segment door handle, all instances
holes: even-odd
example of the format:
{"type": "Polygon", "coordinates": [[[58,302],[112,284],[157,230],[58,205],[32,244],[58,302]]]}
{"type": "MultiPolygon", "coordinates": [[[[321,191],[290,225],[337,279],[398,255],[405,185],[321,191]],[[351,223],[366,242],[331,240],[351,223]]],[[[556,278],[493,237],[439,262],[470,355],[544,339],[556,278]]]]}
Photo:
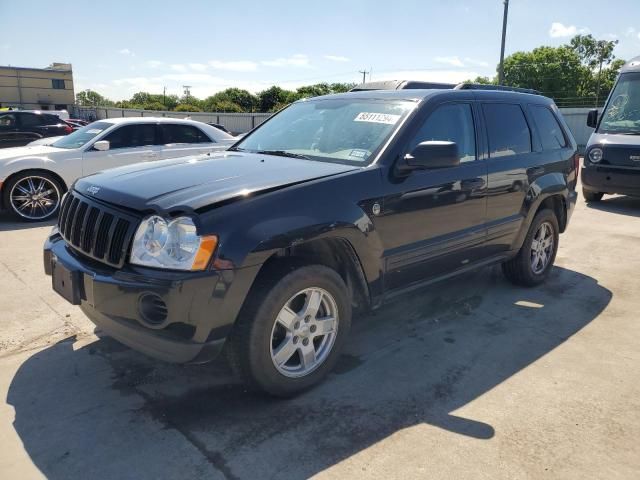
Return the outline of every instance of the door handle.
{"type": "Polygon", "coordinates": [[[531,167],[527,169],[527,174],[531,176],[539,176],[545,173],[545,168],[542,166],[537,166],[535,167],[531,167]]]}

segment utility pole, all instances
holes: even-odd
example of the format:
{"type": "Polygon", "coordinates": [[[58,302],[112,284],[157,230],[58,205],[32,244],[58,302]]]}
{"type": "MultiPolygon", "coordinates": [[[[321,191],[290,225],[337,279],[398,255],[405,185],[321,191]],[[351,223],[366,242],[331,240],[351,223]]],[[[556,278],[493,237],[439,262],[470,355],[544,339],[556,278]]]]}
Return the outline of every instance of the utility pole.
{"type": "Polygon", "coordinates": [[[163,104],[166,110],[166,86],[163,86],[163,104]]]}
{"type": "Polygon", "coordinates": [[[191,86],[185,85],[183,85],[183,90],[185,97],[186,102],[188,103],[190,95],[190,90],[191,86]]]}
{"type": "Polygon", "coordinates": [[[504,81],[504,56],[506,36],[507,22],[508,12],[509,0],[504,0],[503,24],[502,31],[501,49],[500,58],[498,78],[498,84],[502,85],[504,81]]]}
{"type": "Polygon", "coordinates": [[[363,82],[363,85],[366,81],[366,75],[370,73],[371,72],[369,72],[365,70],[361,71],[359,71],[363,76],[362,84],[363,82]]]}

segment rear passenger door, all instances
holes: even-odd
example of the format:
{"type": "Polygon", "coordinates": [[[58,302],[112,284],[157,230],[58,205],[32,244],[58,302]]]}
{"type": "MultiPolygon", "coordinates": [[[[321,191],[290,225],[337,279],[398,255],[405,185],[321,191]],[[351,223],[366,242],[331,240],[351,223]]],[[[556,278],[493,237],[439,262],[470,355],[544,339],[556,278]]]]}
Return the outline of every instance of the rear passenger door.
{"type": "Polygon", "coordinates": [[[488,146],[488,188],[487,211],[488,223],[487,252],[491,255],[509,251],[520,230],[526,214],[524,203],[531,182],[544,173],[544,163],[539,143],[532,134],[533,129],[522,105],[518,103],[497,103],[487,102],[481,104],[488,146]]]}
{"type": "Polygon", "coordinates": [[[160,123],[159,125],[162,141],[162,158],[166,159],[184,156],[202,154],[215,150],[215,146],[212,140],[199,129],[193,125],[183,124],[160,123]]]}
{"type": "Polygon", "coordinates": [[[106,140],[110,142],[109,150],[99,151],[90,146],[83,154],[83,175],[88,175],[103,170],[140,162],[154,161],[160,159],[160,148],[158,141],[157,125],[152,123],[122,125],[99,140],[106,140]]]}

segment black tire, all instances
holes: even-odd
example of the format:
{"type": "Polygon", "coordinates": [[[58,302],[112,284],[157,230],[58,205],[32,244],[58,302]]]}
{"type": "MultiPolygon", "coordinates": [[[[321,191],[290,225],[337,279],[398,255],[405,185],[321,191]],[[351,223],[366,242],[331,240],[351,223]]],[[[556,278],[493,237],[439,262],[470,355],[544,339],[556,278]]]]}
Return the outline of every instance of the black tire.
{"type": "MultiPolygon", "coordinates": [[[[36,222],[49,220],[57,215],[64,191],[64,187],[54,175],[44,171],[26,171],[17,174],[10,178],[5,184],[3,188],[3,204],[5,208],[15,219],[27,222],[36,222]],[[41,184],[45,185],[43,192],[53,192],[46,197],[53,202],[50,206],[44,206],[44,200],[42,206],[33,208],[27,206],[22,210],[19,209],[23,204],[18,201],[14,192],[20,195],[17,185],[24,188],[25,182],[32,178],[34,186],[37,187],[41,184]]],[[[24,193],[20,196],[27,196],[24,193]]]]}
{"type": "Polygon", "coordinates": [[[506,277],[513,283],[517,285],[530,287],[538,285],[545,281],[552,269],[557,252],[559,240],[559,228],[557,219],[555,213],[549,209],[545,209],[538,212],[531,223],[529,230],[521,248],[517,256],[510,260],[502,264],[502,270],[506,277]],[[553,245],[549,260],[543,270],[539,272],[535,272],[532,264],[532,246],[534,238],[541,226],[545,223],[551,227],[552,231],[553,245]]]}
{"type": "Polygon", "coordinates": [[[598,202],[602,199],[604,194],[600,192],[594,192],[583,189],[582,194],[583,192],[583,196],[587,202],[598,202]]]}
{"type": "MultiPolygon", "coordinates": [[[[331,371],[339,357],[349,333],[351,322],[351,302],[348,294],[349,290],[340,276],[332,269],[319,265],[308,265],[292,270],[264,276],[253,291],[247,305],[243,308],[228,342],[227,351],[229,362],[236,373],[240,375],[249,388],[260,390],[276,396],[285,397],[294,395],[311,387],[318,383],[331,371]],[[328,350],[324,359],[314,370],[303,376],[292,378],[280,372],[272,359],[273,330],[277,317],[288,301],[298,293],[309,288],[317,288],[329,293],[337,307],[338,325],[332,345],[328,350]]],[[[295,355],[301,355],[297,349],[295,355]]]]}

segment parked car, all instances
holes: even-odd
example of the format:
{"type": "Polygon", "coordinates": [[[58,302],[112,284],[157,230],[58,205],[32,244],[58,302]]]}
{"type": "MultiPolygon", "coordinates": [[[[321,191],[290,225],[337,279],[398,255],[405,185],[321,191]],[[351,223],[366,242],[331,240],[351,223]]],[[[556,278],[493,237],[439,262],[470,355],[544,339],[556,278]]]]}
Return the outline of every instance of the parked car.
{"type": "Polygon", "coordinates": [[[44,246],[44,269],[52,278],[53,289],[81,309],[103,332],[151,356],[174,362],[200,362],[215,356],[225,345],[233,366],[250,385],[277,395],[290,395],[317,383],[335,364],[348,336],[353,308],[376,308],[392,297],[478,267],[501,262],[506,276],[518,285],[535,286],[547,279],[555,259],[560,233],[565,231],[576,202],[577,164],[576,143],[551,99],[537,95],[496,91],[448,90],[407,90],[345,93],[295,102],[249,133],[227,152],[118,168],[78,180],[64,199],[58,222],[44,246]]]}
{"type": "Polygon", "coordinates": [[[62,136],[57,136],[53,137],[45,137],[28,143],[26,146],[36,146],[47,145],[51,145],[60,139],[64,137],[62,136]]]}
{"type": "Polygon", "coordinates": [[[92,122],[82,119],[72,118],[70,118],[66,121],[72,122],[79,125],[84,126],[85,126],[92,122]]]}
{"type": "Polygon", "coordinates": [[[228,134],[232,135],[232,134],[224,125],[212,122],[208,122],[207,124],[214,127],[219,129],[228,134]]]}
{"type": "Polygon", "coordinates": [[[226,149],[235,142],[235,138],[201,122],[149,117],[145,118],[125,118],[100,120],[82,128],[67,136],[60,138],[51,144],[7,149],[0,151],[0,197],[2,201],[0,207],[8,210],[18,219],[30,221],[45,220],[57,214],[62,196],[71,184],[79,177],[107,169],[138,162],[153,162],[164,159],[196,154],[203,154],[226,149]]]}
{"type": "Polygon", "coordinates": [[[0,148],[23,146],[32,141],[47,137],[65,135],[72,132],[73,128],[57,116],[49,113],[44,113],[36,111],[25,111],[14,110],[10,111],[0,112],[0,148]]]}
{"type": "Polygon", "coordinates": [[[77,130],[87,125],[85,124],[81,124],[70,120],[66,120],[65,123],[72,127],[73,131],[77,130]]]}
{"type": "Polygon", "coordinates": [[[595,128],[586,146],[584,165],[581,176],[584,197],[589,202],[596,202],[602,200],[604,194],[619,194],[640,196],[640,57],[636,57],[622,67],[618,78],[606,103],[602,117],[598,120],[598,110],[589,111],[587,122],[588,126],[595,128]]]}

